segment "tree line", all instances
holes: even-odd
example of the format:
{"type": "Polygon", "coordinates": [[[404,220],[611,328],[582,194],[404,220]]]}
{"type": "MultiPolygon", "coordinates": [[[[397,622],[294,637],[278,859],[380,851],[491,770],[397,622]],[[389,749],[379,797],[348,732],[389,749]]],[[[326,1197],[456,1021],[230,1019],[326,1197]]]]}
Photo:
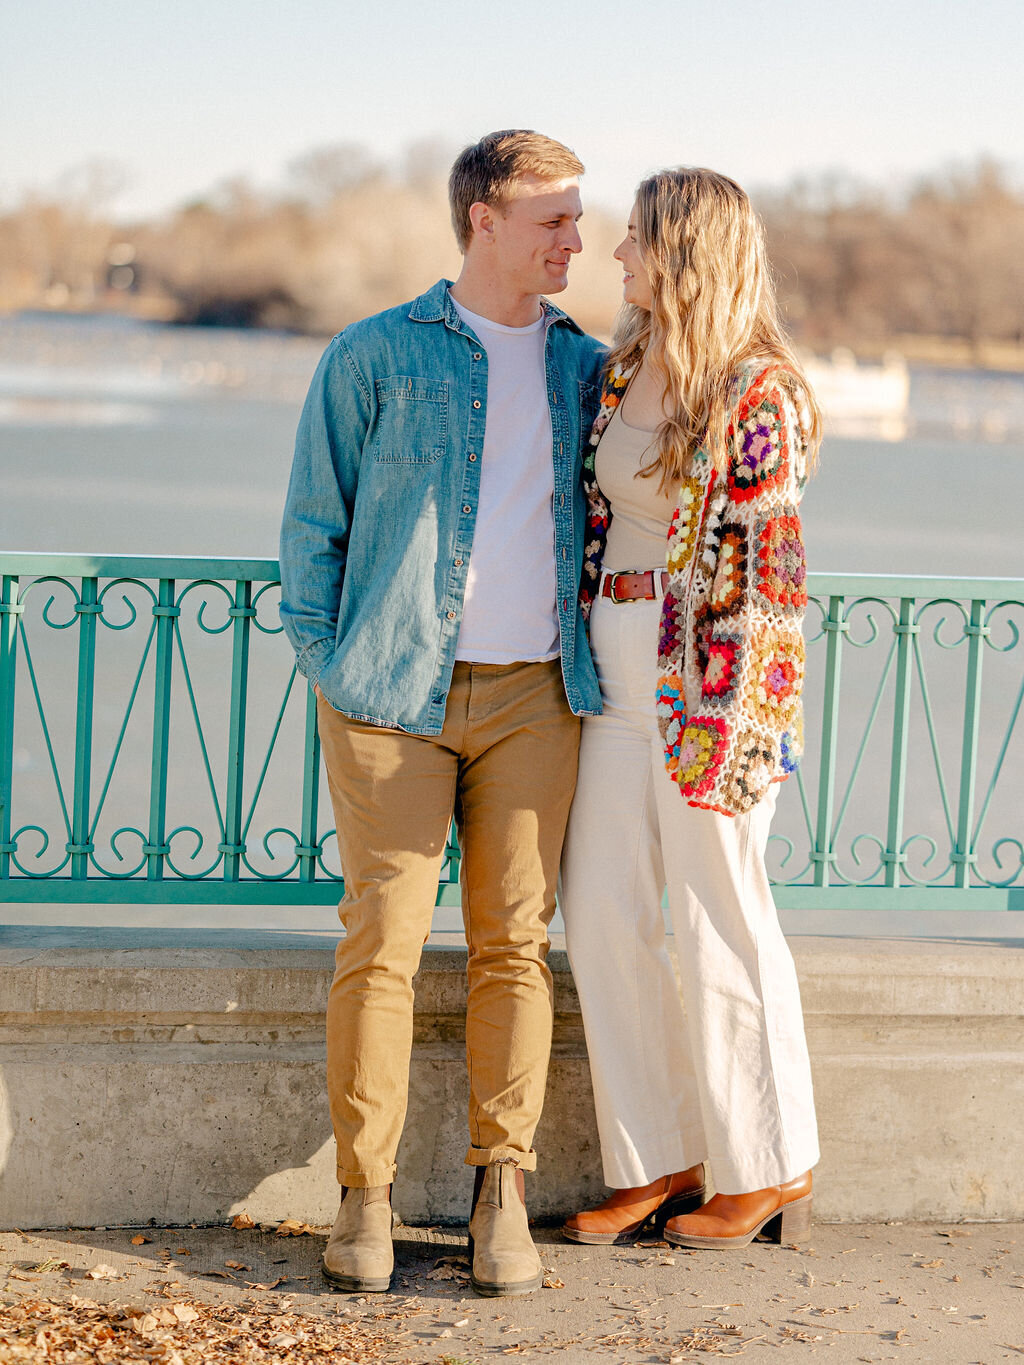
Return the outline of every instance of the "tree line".
{"type": "MultiPolygon", "coordinates": [[[[236,180],[160,219],[124,224],[108,210],[117,179],[108,167],[90,167],[48,193],[32,193],[0,213],[0,308],[108,308],[187,323],[271,327],[329,335],[354,319],[412,297],[440,273],[459,269],[444,187],[448,153],[432,144],[419,144],[396,170],[376,162],[360,146],[342,145],[314,150],[290,165],[283,188],[268,193],[236,180]]],[[[998,164],[984,159],[966,168],[933,173],[896,193],[834,177],[799,181],[782,190],[756,193],[787,321],[799,344],[818,350],[841,345],[869,355],[917,337],[978,349],[988,342],[1024,346],[1024,196],[998,164]]],[[[610,254],[623,226],[612,214],[587,209],[584,249],[562,302],[586,329],[607,335],[620,295],[620,270],[610,254]]]]}

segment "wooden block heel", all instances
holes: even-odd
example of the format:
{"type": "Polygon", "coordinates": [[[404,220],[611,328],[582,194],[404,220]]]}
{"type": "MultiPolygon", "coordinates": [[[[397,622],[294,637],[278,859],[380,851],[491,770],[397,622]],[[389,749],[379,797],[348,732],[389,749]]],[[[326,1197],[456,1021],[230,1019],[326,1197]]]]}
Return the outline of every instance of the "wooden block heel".
{"type": "Polygon", "coordinates": [[[761,1234],[770,1241],[781,1244],[798,1243],[807,1239],[810,1234],[812,1223],[812,1196],[809,1195],[784,1206],[762,1229],[761,1234]]]}

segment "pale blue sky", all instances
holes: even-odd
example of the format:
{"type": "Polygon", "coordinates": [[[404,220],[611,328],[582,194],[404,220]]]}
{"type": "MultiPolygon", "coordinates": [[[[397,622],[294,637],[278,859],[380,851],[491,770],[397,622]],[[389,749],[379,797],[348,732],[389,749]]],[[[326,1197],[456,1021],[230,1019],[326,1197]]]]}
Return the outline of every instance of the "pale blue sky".
{"type": "Polygon", "coordinates": [[[6,6],[0,51],[0,201],[9,205],[28,187],[51,185],[64,170],[97,157],[122,164],[128,181],[115,206],[123,215],[169,208],[236,174],[272,188],[291,158],[314,146],[349,139],[391,158],[416,139],[436,135],[459,146],[498,126],[535,126],[571,144],[589,168],[585,187],[592,201],[623,210],[638,178],[656,166],[682,162],[712,166],[756,187],[834,168],[882,184],[986,153],[1024,179],[1024,0],[651,0],[634,4],[540,0],[434,0],[302,0],[263,5],[232,0],[13,0],[6,6]]]}

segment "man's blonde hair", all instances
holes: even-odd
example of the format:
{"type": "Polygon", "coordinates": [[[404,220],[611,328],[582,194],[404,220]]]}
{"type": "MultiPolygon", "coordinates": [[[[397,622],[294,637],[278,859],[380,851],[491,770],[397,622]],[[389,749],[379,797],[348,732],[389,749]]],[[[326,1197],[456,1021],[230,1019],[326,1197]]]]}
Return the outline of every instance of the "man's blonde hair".
{"type": "Polygon", "coordinates": [[[453,228],[461,251],[466,252],[473,232],[469,211],[473,203],[483,202],[502,213],[518,182],[528,175],[554,181],[582,175],[584,166],[570,149],[556,141],[532,130],[504,130],[488,134],[462,152],[453,165],[449,179],[449,198],[453,228]]]}

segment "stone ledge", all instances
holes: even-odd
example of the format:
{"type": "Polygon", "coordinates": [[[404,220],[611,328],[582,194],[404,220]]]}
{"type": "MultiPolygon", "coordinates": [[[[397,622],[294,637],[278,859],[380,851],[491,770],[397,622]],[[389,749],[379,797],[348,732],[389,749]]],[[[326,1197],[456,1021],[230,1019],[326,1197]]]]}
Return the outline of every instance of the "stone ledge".
{"type": "MultiPolygon", "coordinates": [[[[259,1220],[298,1216],[315,1223],[331,1222],[336,1198],[333,1151],[323,1087],[323,1010],[332,970],[335,935],[280,931],[36,929],[0,930],[0,1226],[38,1227],[141,1222],[217,1222],[243,1207],[259,1220]]],[[[823,1147],[816,1187],[816,1212],[828,1220],[1024,1217],[1024,1178],[1013,1156],[1024,1113],[1024,945],[793,938],[812,1055],[823,1147]]],[[[396,1201],[410,1222],[464,1218],[470,1178],[463,1164],[466,1096],[462,1017],[465,1002],[464,949],[430,943],[417,978],[416,1036],[396,1201]]],[[[531,1211],[547,1217],[579,1205],[603,1188],[578,1000],[563,950],[550,954],[556,989],[555,1042],[546,1110],[536,1139],[541,1164],[531,1183],[531,1211]]]]}

